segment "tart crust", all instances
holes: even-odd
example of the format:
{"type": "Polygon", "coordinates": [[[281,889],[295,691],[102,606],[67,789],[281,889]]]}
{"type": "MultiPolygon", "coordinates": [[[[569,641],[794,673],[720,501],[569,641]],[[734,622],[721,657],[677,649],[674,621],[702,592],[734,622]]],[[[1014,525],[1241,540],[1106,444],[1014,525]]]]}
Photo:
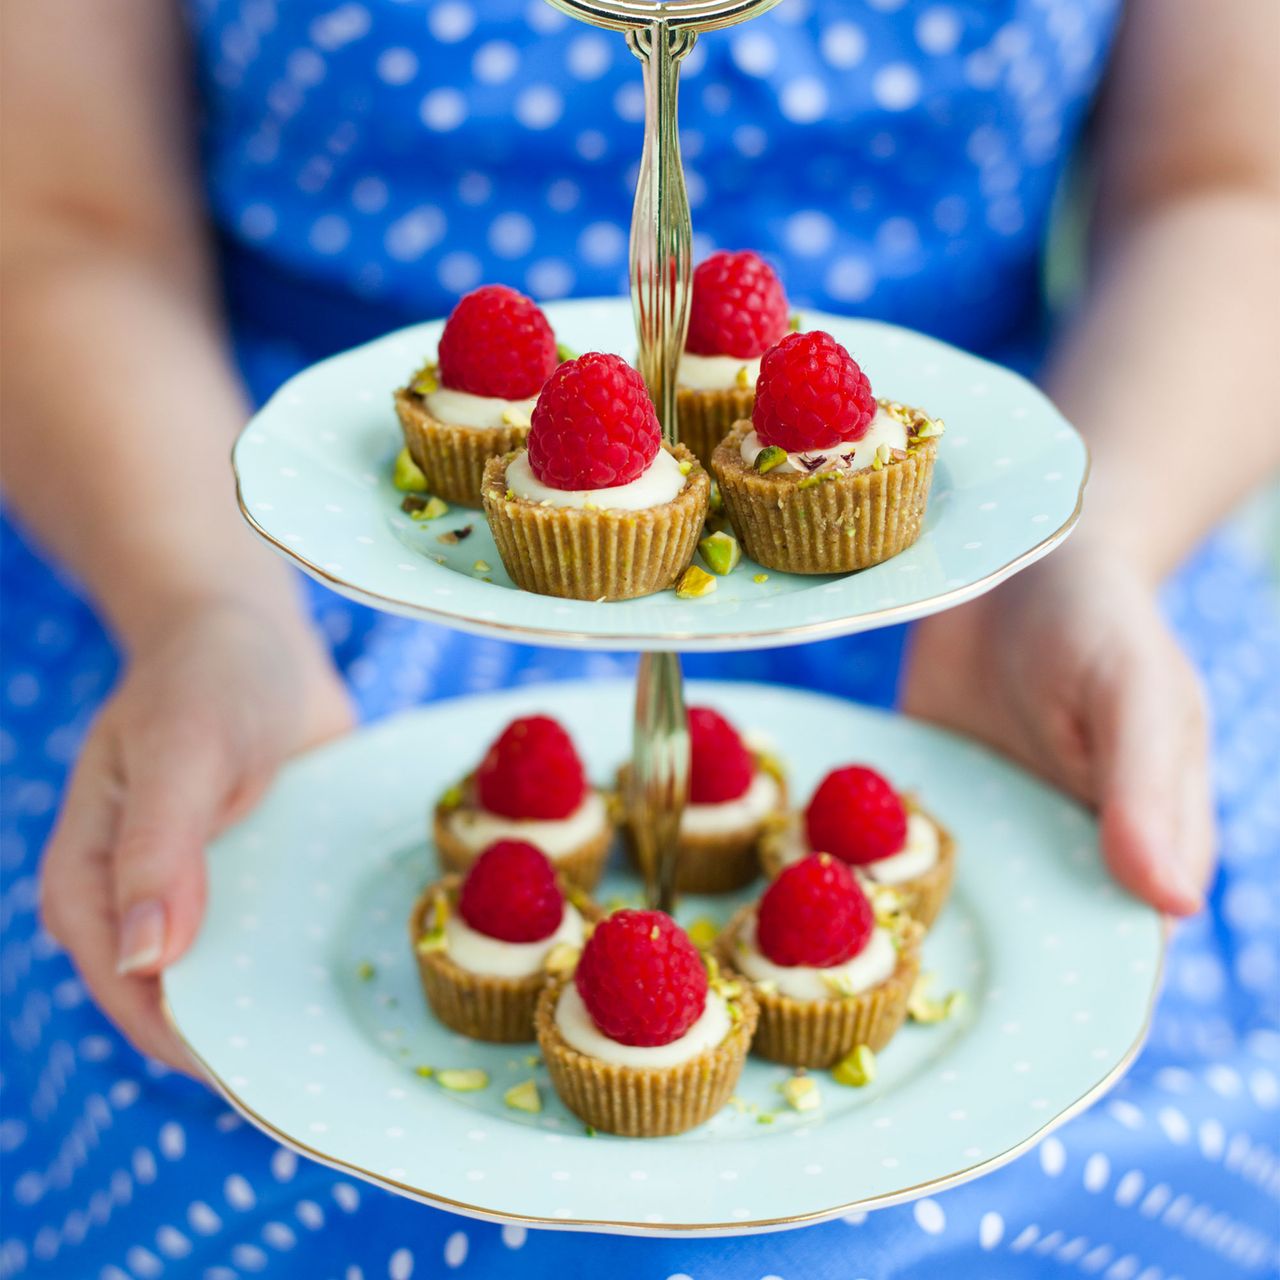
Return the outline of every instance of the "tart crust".
{"type": "MultiPolygon", "coordinates": [[[[735,832],[710,835],[681,833],[676,879],[676,890],[681,893],[716,894],[731,892],[744,887],[761,874],[761,846],[767,831],[784,820],[787,801],[787,782],[780,770],[768,769],[779,788],[777,806],[754,825],[735,832]]],[[[619,825],[623,846],[632,865],[643,874],[643,868],[628,813],[627,800],[631,766],[623,765],[617,773],[617,793],[620,799],[619,809],[622,816],[619,825]]],[[[768,767],[757,763],[758,768],[768,767]]]]}
{"type": "Polygon", "coordinates": [[[552,1083],[564,1104],[587,1124],[600,1131],[633,1137],[659,1137],[682,1133],[707,1121],[726,1104],[737,1084],[757,1023],[758,1005],[746,985],[731,999],[741,1012],[725,1038],[718,1045],[670,1068],[639,1068],[610,1063],[582,1054],[568,1044],[555,1024],[555,1011],[565,979],[548,982],[538,999],[534,1017],[537,1040],[552,1083]]]}
{"type": "MultiPolygon", "coordinates": [[[[478,855],[452,829],[449,818],[461,809],[475,808],[472,778],[470,774],[461,783],[462,795],[460,803],[451,805],[438,800],[432,814],[432,836],[441,867],[445,872],[464,873],[478,855]]],[[[596,886],[603,872],[613,841],[614,830],[612,818],[607,815],[604,829],[563,856],[555,857],[547,855],[557,873],[569,883],[589,892],[596,886]]],[[[611,797],[605,794],[606,814],[612,814],[611,797]]]]}
{"type": "MultiPolygon", "coordinates": [[[[917,813],[928,819],[938,832],[939,844],[938,857],[933,866],[919,875],[897,883],[881,885],[878,881],[870,880],[873,885],[893,890],[900,898],[902,911],[928,930],[933,925],[950,895],[954,878],[956,855],[956,842],[949,830],[927,811],[911,796],[903,796],[904,803],[909,812],[917,813]]],[[[793,815],[786,823],[774,825],[763,834],[760,843],[760,858],[763,871],[772,879],[787,865],[786,850],[795,840],[799,815],[793,815]]],[[[854,867],[855,874],[861,879],[871,880],[854,867]]]]}
{"type": "Polygon", "coordinates": [[[739,420],[751,418],[755,398],[754,383],[751,389],[734,388],[711,390],[677,387],[677,417],[680,441],[709,469],[716,448],[739,420]]]}
{"type": "Polygon", "coordinates": [[[443,422],[434,416],[426,406],[425,398],[406,387],[396,390],[394,399],[406,446],[413,460],[426,476],[432,493],[453,504],[474,508],[482,506],[481,489],[485,465],[492,458],[524,446],[529,430],[526,426],[473,427],[443,422]]]}
{"type": "MultiPolygon", "coordinates": [[[[900,943],[896,968],[883,982],[855,995],[806,1002],[763,989],[746,977],[740,980],[748,986],[760,1006],[759,1023],[751,1051],[762,1057],[785,1065],[824,1068],[833,1066],[862,1044],[877,1052],[887,1045],[906,1018],[908,1000],[920,969],[919,947],[924,931],[915,921],[907,921],[898,936],[900,943]]],[[[738,937],[755,907],[749,904],[734,914],[716,941],[716,956],[722,966],[736,967],[738,937]]]]}
{"type": "Polygon", "coordinates": [[[669,450],[691,468],[681,492],[668,503],[635,511],[563,508],[543,505],[507,494],[506,469],[518,454],[490,459],[484,471],[483,507],[507,572],[519,587],[542,595],[597,601],[615,601],[648,595],[671,587],[692,560],[706,518],[710,489],[709,475],[687,448],[678,444],[669,450]]]}
{"type": "Polygon", "coordinates": [[[830,478],[771,472],[760,474],[741,457],[741,443],[753,427],[749,419],[738,422],[713,453],[711,468],[718,482],[725,509],[746,555],[768,569],[797,574],[841,574],[864,569],[898,554],[916,541],[923,525],[937,450],[937,437],[921,440],[909,433],[907,451],[897,451],[883,468],[821,474],[830,478]]]}
{"type": "MultiPolygon", "coordinates": [[[[462,876],[450,874],[427,888],[415,903],[409,921],[409,933],[426,999],[435,1017],[452,1030],[478,1040],[499,1043],[520,1043],[534,1040],[534,1013],[539,995],[549,979],[544,971],[518,978],[473,973],[452,961],[445,950],[420,950],[417,945],[442,894],[450,912],[456,910],[462,876]]],[[[566,895],[589,925],[598,922],[602,914],[592,902],[570,894],[566,895]]]]}

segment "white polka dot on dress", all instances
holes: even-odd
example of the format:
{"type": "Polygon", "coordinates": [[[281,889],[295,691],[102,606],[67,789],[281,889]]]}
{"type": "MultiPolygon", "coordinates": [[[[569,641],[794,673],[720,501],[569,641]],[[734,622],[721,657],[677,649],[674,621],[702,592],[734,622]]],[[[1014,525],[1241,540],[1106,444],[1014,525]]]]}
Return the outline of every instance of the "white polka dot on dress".
{"type": "Polygon", "coordinates": [[[861,28],[850,22],[835,22],[827,27],[820,38],[820,48],[823,56],[830,65],[840,70],[853,68],[863,61],[867,50],[867,39],[861,28]]]}
{"type": "Polygon", "coordinates": [[[875,74],[872,81],[872,94],[878,104],[888,111],[905,111],[915,106],[919,101],[922,90],[922,82],[918,71],[909,63],[894,63],[884,67],[875,74]]]}
{"type": "Polygon", "coordinates": [[[515,45],[503,40],[494,40],[481,45],[476,51],[472,60],[472,70],[477,80],[487,84],[499,84],[511,79],[515,74],[519,65],[519,54],[515,45]]]}

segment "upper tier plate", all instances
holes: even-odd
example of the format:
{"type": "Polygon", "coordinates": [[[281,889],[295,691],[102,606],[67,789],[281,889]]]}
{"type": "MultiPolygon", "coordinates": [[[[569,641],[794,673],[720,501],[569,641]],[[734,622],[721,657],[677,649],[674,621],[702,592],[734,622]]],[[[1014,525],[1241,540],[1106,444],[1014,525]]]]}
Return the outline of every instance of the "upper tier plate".
{"type": "MultiPolygon", "coordinates": [[[[708,598],[684,602],[669,591],[638,600],[605,604],[548,598],[515,589],[504,570],[482,514],[456,508],[442,520],[418,525],[401,513],[389,472],[401,439],[391,394],[436,347],[442,321],[413,326],[315,365],[286,383],[244,430],[233,452],[241,507],[254,529],[312,575],[346,596],[377,607],[511,640],[578,648],[713,651],[772,647],[862,631],[927,615],[971,599],[1042,556],[1064,539],[1078,518],[1089,458],[1084,442],[1043,395],[1019,376],[935,340],[884,323],[804,312],[805,328],[826,328],[858,358],[879,394],[921,407],[946,421],[924,530],[916,545],[882,565],[844,577],[806,577],[770,572],[764,584],[753,581],[759,567],[746,559],[708,598]],[[470,524],[474,532],[455,546],[439,543],[440,533],[470,524]]],[[[629,302],[612,299],[562,302],[545,308],[559,339],[578,351],[600,349],[631,355],[635,344],[629,302]]]]}

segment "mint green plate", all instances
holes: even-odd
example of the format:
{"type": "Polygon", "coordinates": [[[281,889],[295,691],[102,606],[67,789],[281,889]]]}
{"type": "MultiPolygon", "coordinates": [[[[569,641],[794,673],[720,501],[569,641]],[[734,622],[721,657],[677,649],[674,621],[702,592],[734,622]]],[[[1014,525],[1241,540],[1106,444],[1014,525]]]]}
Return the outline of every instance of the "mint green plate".
{"type": "MultiPolygon", "coordinates": [[[[507,577],[482,514],[458,509],[439,521],[419,525],[400,512],[389,469],[401,442],[391,394],[435,348],[443,324],[437,321],[406,329],[311,367],[283,386],[246,428],[233,451],[242,510],[257,531],[314,576],[346,596],[386,610],[433,619],[464,630],[542,644],[599,649],[727,650],[761,648],[850,633],[916,618],[970,600],[1049,551],[1067,535],[1078,516],[1089,459],[1083,441],[1042,394],[1019,376],[922,335],[878,322],[806,312],[805,326],[830,330],[861,361],[878,393],[919,406],[946,420],[924,532],[914,546],[882,565],[843,578],[771,574],[763,585],[753,580],[760,567],[745,559],[708,598],[682,602],[670,591],[633,601],[606,604],[552,599],[516,590],[507,577]],[[456,545],[441,544],[439,534],[470,525],[473,533],[456,545]]],[[[623,300],[586,300],[552,304],[546,309],[560,339],[579,350],[633,351],[634,333],[629,304],[623,300]]]]}
{"type": "MultiPolygon", "coordinates": [[[[880,1056],[877,1082],[862,1090],[841,1087],[819,1072],[822,1108],[806,1115],[783,1111],[769,1125],[731,1107],[687,1136],[657,1140],[588,1136],[525,1057],[535,1046],[483,1046],[445,1030],[426,1011],[405,926],[412,901],[437,870],[425,838],[428,806],[513,715],[549,709],[572,729],[596,778],[606,780],[629,747],[632,691],[622,684],[583,682],[448,701],[380,724],[293,763],[255,814],[222,837],[211,851],[209,916],[193,949],[165,977],[171,1018],[221,1090],[252,1122],[304,1153],[412,1197],[485,1218],[662,1234],[777,1228],[919,1196],[971,1178],[1006,1161],[1103,1092],[1125,1070],[1144,1034],[1161,967],[1163,927],[1154,912],[1117,890],[1100,865],[1095,824],[1077,805],[975,745],[910,720],[783,688],[732,684],[694,685],[691,694],[774,738],[801,797],[837,762],[873,760],[901,787],[917,788],[960,845],[955,896],[925,945],[925,964],[943,990],[962,989],[968,998],[960,1015],[935,1026],[907,1025],[880,1056]],[[451,1095],[413,1068],[483,1066],[493,1081],[483,1092],[451,1095]],[[509,1111],[501,1100],[506,1089],[534,1076],[546,1101],[539,1116],[509,1111]]],[[[737,1091],[746,1103],[773,1113],[786,1069],[751,1059],[737,1091]]],[[[679,916],[726,918],[740,898],[686,900],[679,916]]],[[[639,897],[639,883],[617,863],[599,898],[639,897]]]]}

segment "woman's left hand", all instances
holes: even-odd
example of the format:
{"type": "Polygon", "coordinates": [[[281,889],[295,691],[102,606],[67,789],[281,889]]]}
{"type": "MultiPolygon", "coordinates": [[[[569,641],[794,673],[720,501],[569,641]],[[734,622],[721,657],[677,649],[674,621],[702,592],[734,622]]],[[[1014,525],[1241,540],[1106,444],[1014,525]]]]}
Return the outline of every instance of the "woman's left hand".
{"type": "Polygon", "coordinates": [[[1186,915],[1199,909],[1212,867],[1214,844],[1205,703],[1198,678],[1160,615],[1152,586],[1107,548],[1076,540],[977,601],[919,623],[909,651],[903,686],[904,710],[983,740],[1083,801],[1099,813],[1103,856],[1118,882],[1167,914],[1186,915]]]}

